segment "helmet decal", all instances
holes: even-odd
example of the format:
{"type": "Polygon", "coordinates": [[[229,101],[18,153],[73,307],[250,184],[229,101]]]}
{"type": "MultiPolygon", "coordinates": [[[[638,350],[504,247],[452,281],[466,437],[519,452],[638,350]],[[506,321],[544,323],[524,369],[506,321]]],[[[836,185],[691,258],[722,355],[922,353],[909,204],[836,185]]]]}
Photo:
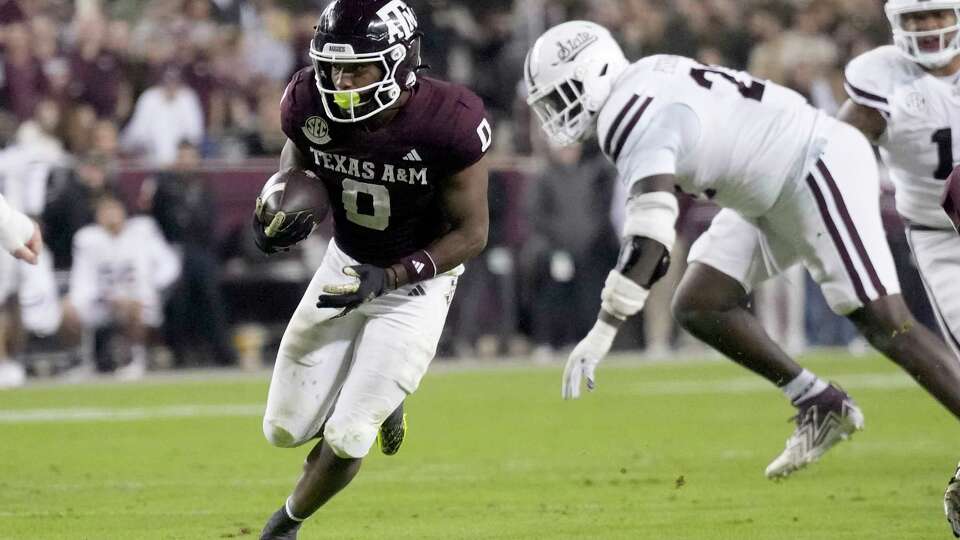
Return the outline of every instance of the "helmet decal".
{"type": "Polygon", "coordinates": [[[417,29],[417,20],[412,10],[401,0],[391,0],[390,2],[378,10],[377,14],[383,22],[387,25],[389,43],[392,44],[400,40],[407,40],[411,38],[417,29]]]}
{"type": "Polygon", "coordinates": [[[321,95],[322,105],[330,120],[343,123],[358,122],[373,117],[396,103],[404,89],[412,88],[417,83],[416,71],[420,66],[420,35],[414,11],[402,0],[333,0],[322,13],[310,46],[309,55],[315,71],[316,85],[321,95]],[[373,64],[380,70],[380,79],[361,87],[347,88],[338,86],[338,82],[333,80],[332,69],[335,64],[373,64]]]}
{"type": "Polygon", "coordinates": [[[595,130],[596,117],[612,91],[612,84],[626,68],[628,63],[616,41],[604,27],[588,21],[570,21],[551,28],[534,43],[525,59],[524,78],[528,93],[527,101],[547,136],[555,144],[566,145],[585,139],[595,130]]]}
{"type": "Polygon", "coordinates": [[[587,31],[583,31],[570,38],[563,41],[557,42],[557,59],[553,66],[574,61],[581,52],[598,40],[597,35],[587,31]]]}

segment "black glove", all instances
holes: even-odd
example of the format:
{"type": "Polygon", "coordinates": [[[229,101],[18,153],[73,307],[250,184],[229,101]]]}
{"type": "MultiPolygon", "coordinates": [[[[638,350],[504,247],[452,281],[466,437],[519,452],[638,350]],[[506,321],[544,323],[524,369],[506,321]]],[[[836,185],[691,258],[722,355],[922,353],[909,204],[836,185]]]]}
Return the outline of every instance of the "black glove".
{"type": "Polygon", "coordinates": [[[286,251],[292,246],[306,238],[313,231],[314,223],[309,212],[300,212],[293,215],[285,215],[281,214],[276,217],[268,224],[263,224],[255,212],[253,218],[254,242],[261,251],[268,255],[281,251],[286,251]]]}
{"type": "Polygon", "coordinates": [[[368,302],[395,288],[396,282],[396,277],[391,270],[368,264],[361,264],[343,268],[343,274],[357,279],[350,283],[339,285],[327,285],[323,287],[324,294],[320,295],[316,307],[321,308],[344,308],[351,309],[363,303],[368,302]]]}

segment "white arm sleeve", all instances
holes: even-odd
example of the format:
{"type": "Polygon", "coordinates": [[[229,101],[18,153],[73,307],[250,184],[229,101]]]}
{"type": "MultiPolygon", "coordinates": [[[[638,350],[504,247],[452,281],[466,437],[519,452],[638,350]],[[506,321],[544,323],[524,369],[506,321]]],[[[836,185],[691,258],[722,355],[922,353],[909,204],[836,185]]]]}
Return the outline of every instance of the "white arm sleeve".
{"type": "Polygon", "coordinates": [[[685,158],[696,145],[700,136],[701,127],[699,118],[689,106],[679,103],[672,103],[660,110],[649,122],[645,130],[637,130],[628,138],[617,164],[618,172],[623,182],[629,187],[638,180],[656,175],[677,173],[677,164],[685,158]]]}
{"type": "Polygon", "coordinates": [[[34,233],[35,225],[26,215],[13,208],[9,205],[4,197],[0,194],[0,247],[12,254],[17,250],[24,247],[34,233]]]}

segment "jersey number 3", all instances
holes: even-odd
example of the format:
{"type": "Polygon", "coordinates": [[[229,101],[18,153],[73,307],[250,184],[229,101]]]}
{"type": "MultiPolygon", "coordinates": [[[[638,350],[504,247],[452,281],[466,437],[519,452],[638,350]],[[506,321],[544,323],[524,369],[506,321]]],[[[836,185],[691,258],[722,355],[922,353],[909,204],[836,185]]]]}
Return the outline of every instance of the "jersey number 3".
{"type": "Polygon", "coordinates": [[[746,98],[761,101],[765,90],[765,85],[761,82],[754,79],[750,79],[745,81],[737,77],[737,72],[729,72],[716,68],[692,68],[689,75],[701,86],[708,89],[712,89],[714,81],[708,78],[708,74],[712,74],[717,75],[737,86],[739,93],[746,98]]]}

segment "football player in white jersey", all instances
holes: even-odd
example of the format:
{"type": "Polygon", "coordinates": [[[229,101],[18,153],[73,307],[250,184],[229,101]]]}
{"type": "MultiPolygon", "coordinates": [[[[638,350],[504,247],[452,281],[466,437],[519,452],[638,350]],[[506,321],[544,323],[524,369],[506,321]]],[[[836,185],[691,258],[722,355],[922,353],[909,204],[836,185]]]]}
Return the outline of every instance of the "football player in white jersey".
{"type": "MultiPolygon", "coordinates": [[[[906,225],[906,235],[932,307],[946,342],[960,357],[960,287],[955,279],[960,272],[960,238],[940,205],[944,184],[960,157],[960,131],[960,1],[928,0],[887,0],[885,10],[892,28],[894,44],[878,47],[852,60],[845,69],[845,87],[849,97],[838,114],[839,118],[854,126],[878,146],[896,189],[896,206],[906,225]]],[[[954,532],[960,538],[960,501],[954,476],[944,504],[954,532]]]]}
{"type": "Polygon", "coordinates": [[[874,346],[905,369],[954,414],[960,417],[960,367],[939,338],[916,322],[904,304],[880,218],[877,163],[867,140],[855,129],[811,108],[798,93],[740,72],[701,64],[684,57],[657,55],[629,64],[608,31],[592,22],[574,21],[552,28],[537,40],[526,58],[525,77],[531,105],[552,141],[562,144],[583,139],[596,129],[598,142],[630,189],[619,259],[602,290],[602,306],[595,326],[570,354],[563,376],[563,398],[577,398],[582,378],[593,389],[595,366],[608,352],[621,322],[642,309],[651,285],[664,273],[675,238],[674,226],[678,211],[674,190],[704,195],[723,207],[709,228],[690,249],[690,264],[672,301],[675,318],[691,333],[780,388],[798,409],[796,428],[783,451],[765,470],[769,478],[785,476],[819,458],[825,451],[863,426],[863,413],[846,393],[799,366],[769,337],[746,307],[749,292],[759,283],[796,263],[802,263],[819,285],[832,309],[852,320],[874,346]]]}
{"type": "MultiPolygon", "coordinates": [[[[4,196],[0,193],[0,246],[14,257],[30,264],[36,265],[39,255],[43,248],[42,237],[38,226],[27,216],[9,205],[4,196]]],[[[21,365],[0,356],[0,388],[12,387],[22,385],[25,379],[25,370],[21,365]]]]}

